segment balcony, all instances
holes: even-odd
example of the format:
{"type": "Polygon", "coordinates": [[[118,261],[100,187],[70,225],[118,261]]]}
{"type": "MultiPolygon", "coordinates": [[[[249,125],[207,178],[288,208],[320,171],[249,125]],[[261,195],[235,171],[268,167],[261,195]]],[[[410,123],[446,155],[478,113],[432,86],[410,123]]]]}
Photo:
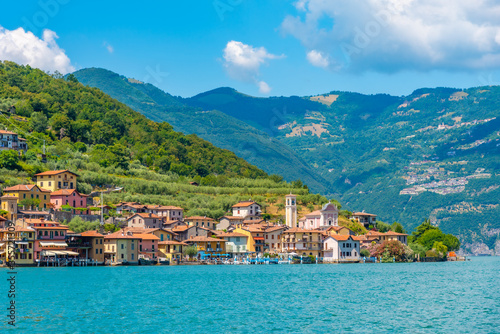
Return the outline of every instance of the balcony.
{"type": "Polygon", "coordinates": [[[206,251],[209,252],[213,252],[214,251],[213,248],[206,248],[206,251]]]}
{"type": "Polygon", "coordinates": [[[217,253],[218,252],[222,252],[224,250],[221,248],[216,248],[217,253]]]}

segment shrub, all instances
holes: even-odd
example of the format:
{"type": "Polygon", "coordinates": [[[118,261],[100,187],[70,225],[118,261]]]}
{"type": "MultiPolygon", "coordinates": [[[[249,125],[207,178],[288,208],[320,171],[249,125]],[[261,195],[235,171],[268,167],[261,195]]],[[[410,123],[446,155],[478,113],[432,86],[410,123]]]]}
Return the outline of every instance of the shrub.
{"type": "Polygon", "coordinates": [[[361,249],[360,254],[361,256],[366,257],[370,257],[370,251],[367,249],[361,249]]]}

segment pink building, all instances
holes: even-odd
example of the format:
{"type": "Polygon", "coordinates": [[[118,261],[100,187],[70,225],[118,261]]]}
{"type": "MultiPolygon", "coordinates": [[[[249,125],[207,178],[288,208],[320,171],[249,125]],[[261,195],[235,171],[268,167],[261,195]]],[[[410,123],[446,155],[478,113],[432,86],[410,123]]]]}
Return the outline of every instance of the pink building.
{"type": "Polygon", "coordinates": [[[138,234],[134,233],[134,237],[139,237],[139,248],[138,252],[140,257],[152,259],[156,259],[158,254],[158,243],[161,239],[153,234],[148,234],[144,233],[138,234]]]}
{"type": "Polygon", "coordinates": [[[325,226],[338,226],[338,209],[336,205],[330,202],[325,204],[321,210],[314,211],[306,215],[299,220],[299,228],[311,230],[318,229],[325,226]]]}
{"type": "MultiPolygon", "coordinates": [[[[88,195],[81,194],[75,189],[61,189],[51,193],[50,197],[50,201],[53,205],[56,210],[61,210],[63,205],[68,205],[74,208],[87,208],[87,201],[88,195]]],[[[73,213],[89,214],[89,210],[84,210],[86,211],[81,212],[77,210],[73,213]]]]}
{"type": "Polygon", "coordinates": [[[34,259],[39,260],[43,257],[49,257],[57,255],[61,256],[74,255],[74,252],[67,251],[68,246],[65,240],[68,229],[68,227],[52,221],[47,221],[43,219],[33,219],[28,221],[28,225],[34,230],[36,231],[36,239],[34,243],[34,259]]]}

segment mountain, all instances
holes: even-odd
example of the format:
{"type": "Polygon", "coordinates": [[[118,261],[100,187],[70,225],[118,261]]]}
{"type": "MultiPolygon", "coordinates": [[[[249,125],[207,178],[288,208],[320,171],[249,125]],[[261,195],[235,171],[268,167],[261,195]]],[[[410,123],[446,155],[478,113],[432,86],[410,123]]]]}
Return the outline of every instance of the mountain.
{"type": "MultiPolygon", "coordinates": [[[[306,178],[318,180],[311,188],[340,199],[345,208],[355,211],[363,210],[377,214],[380,220],[389,222],[398,221],[410,231],[428,217],[445,232],[459,235],[464,246],[476,252],[492,252],[495,247],[500,255],[499,231],[500,197],[500,87],[488,86],[462,90],[450,88],[428,88],[418,89],[408,96],[397,97],[384,94],[366,95],[350,92],[334,91],[318,96],[257,98],[240,93],[230,88],[220,88],[185,99],[172,97],[163,109],[144,102],[139,111],[153,119],[183,118],[177,123],[201,136],[210,134],[214,126],[219,130],[213,135],[224,147],[236,152],[241,149],[240,144],[256,133],[263,134],[266,142],[305,164],[297,166],[297,170],[307,170],[306,178]],[[238,123],[238,131],[227,130],[238,123]],[[184,118],[176,108],[185,110],[184,118]],[[315,188],[318,182],[324,189],[315,188]]],[[[271,147],[263,162],[256,157],[248,159],[267,171],[268,166],[284,166],[271,147]]],[[[283,168],[281,174],[290,179],[290,169],[283,168]]],[[[113,85],[116,97],[121,90],[118,85],[113,85]]],[[[132,87],[149,85],[131,83],[132,87]]],[[[299,175],[302,180],[309,184],[307,180],[299,175]]],[[[124,82],[131,80],[121,77],[124,82]]],[[[139,89],[143,94],[147,89],[139,89]]]]}
{"type": "MultiPolygon", "coordinates": [[[[258,166],[268,173],[283,175],[287,181],[300,180],[305,183],[315,192],[326,192],[328,182],[320,176],[289,148],[274,137],[269,135],[266,131],[274,131],[274,126],[265,127],[256,122],[252,125],[213,108],[206,109],[201,106],[192,106],[188,100],[174,97],[149,84],[125,77],[104,69],[91,68],[78,71],[72,74],[83,84],[98,88],[151,119],[157,121],[165,121],[173,125],[175,130],[185,133],[193,133],[219,147],[233,151],[240,157],[253,164],[258,166]]],[[[269,108],[270,113],[274,110],[269,108]]]]}

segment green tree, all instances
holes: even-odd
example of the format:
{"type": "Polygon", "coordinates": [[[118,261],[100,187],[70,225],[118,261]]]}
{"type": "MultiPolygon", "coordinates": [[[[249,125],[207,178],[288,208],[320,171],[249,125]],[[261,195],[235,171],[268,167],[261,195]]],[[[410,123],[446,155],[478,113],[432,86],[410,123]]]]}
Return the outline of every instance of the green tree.
{"type": "Polygon", "coordinates": [[[422,224],[418,226],[414,232],[412,234],[415,239],[417,239],[428,230],[439,230],[439,228],[435,226],[432,225],[429,219],[426,219],[422,224]]]}
{"type": "Polygon", "coordinates": [[[30,126],[33,131],[42,133],[43,132],[47,129],[48,124],[48,120],[46,116],[41,112],[33,112],[31,115],[30,122],[30,126]]]}
{"type": "Polygon", "coordinates": [[[440,257],[444,257],[446,256],[448,251],[448,247],[441,242],[436,241],[433,246],[432,249],[436,251],[440,256],[440,257]]]}
{"type": "Polygon", "coordinates": [[[393,232],[400,233],[406,233],[402,225],[403,224],[397,223],[399,222],[395,222],[391,225],[391,229],[393,232]]]}
{"type": "Polygon", "coordinates": [[[197,255],[198,251],[196,246],[192,245],[193,246],[185,246],[183,249],[183,254],[186,255],[191,258],[191,257],[195,257],[197,255]]]}
{"type": "Polygon", "coordinates": [[[18,163],[19,161],[19,156],[17,152],[13,150],[5,150],[0,152],[0,168],[13,169],[18,169],[19,167],[18,163]]]}
{"type": "Polygon", "coordinates": [[[384,233],[390,231],[391,229],[391,225],[388,224],[381,221],[376,221],[376,229],[380,232],[384,233]]]}
{"type": "Polygon", "coordinates": [[[73,219],[69,222],[68,226],[71,230],[77,233],[79,233],[92,230],[96,230],[99,226],[99,221],[97,221],[91,222],[83,220],[80,216],[76,216],[72,218],[73,219]]]}

